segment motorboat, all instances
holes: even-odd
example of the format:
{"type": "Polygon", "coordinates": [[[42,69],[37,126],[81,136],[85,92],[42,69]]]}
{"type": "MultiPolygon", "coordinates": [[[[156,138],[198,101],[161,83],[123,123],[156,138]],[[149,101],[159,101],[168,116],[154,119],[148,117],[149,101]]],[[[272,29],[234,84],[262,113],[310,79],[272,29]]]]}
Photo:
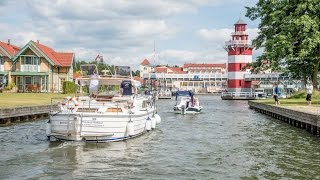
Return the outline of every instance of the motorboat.
{"type": "Polygon", "coordinates": [[[195,96],[193,92],[189,91],[178,91],[174,94],[176,94],[176,104],[173,109],[174,109],[174,112],[180,114],[197,114],[201,112],[202,108],[202,106],[200,106],[199,99],[196,97],[195,96]],[[178,100],[180,96],[180,101],[178,104],[178,100]]]}
{"type": "Polygon", "coordinates": [[[75,80],[81,92],[88,86],[89,94],[84,96],[66,97],[62,100],[51,104],[52,108],[47,125],[46,132],[47,136],[51,140],[88,141],[93,142],[99,142],[120,141],[138,136],[155,129],[156,125],[162,121],[159,115],[158,116],[154,98],[148,98],[143,95],[137,94],[140,83],[132,79],[129,67],[125,66],[116,66],[116,74],[108,76],[99,76],[96,65],[85,65],[80,67],[83,75],[75,80]]]}
{"type": "Polygon", "coordinates": [[[158,99],[171,99],[172,97],[172,93],[169,89],[163,90],[165,89],[161,89],[158,93],[158,99]]]}

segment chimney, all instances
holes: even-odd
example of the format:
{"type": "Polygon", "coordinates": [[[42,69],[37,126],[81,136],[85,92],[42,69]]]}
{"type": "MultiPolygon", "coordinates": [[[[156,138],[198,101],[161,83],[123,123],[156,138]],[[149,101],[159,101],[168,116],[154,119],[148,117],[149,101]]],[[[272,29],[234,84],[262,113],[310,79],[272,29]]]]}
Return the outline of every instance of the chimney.
{"type": "Polygon", "coordinates": [[[38,45],[40,41],[38,39],[37,41],[38,45]]]}
{"type": "Polygon", "coordinates": [[[8,39],[8,43],[6,44],[10,45],[10,39],[8,39]]]}

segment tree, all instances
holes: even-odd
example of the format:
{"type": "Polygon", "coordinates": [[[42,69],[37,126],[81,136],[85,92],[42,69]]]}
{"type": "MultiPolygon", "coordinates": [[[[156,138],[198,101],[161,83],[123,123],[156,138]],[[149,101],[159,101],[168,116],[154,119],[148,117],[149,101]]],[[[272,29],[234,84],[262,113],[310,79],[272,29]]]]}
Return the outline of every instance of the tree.
{"type": "Polygon", "coordinates": [[[256,48],[265,47],[265,52],[262,56],[271,61],[272,68],[278,68],[282,65],[285,64],[292,74],[301,78],[312,78],[313,84],[316,88],[317,82],[317,78],[320,62],[320,0],[259,0],[255,6],[251,7],[246,7],[247,11],[246,16],[253,20],[261,19],[260,20],[258,37],[252,41],[256,48]]]}

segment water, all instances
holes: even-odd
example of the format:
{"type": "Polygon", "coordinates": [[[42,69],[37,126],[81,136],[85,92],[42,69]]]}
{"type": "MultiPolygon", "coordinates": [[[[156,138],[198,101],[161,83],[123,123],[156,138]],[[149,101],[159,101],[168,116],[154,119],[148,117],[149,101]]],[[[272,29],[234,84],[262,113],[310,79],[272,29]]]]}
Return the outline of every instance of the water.
{"type": "Polygon", "coordinates": [[[247,101],[222,101],[219,96],[199,96],[200,102],[204,108],[202,114],[182,116],[171,112],[175,100],[159,100],[159,113],[162,118],[162,122],[155,131],[136,138],[122,142],[106,143],[62,142],[49,143],[46,138],[45,131],[45,121],[41,121],[25,123],[14,126],[0,128],[0,179],[320,179],[320,139],[301,129],[294,128],[289,125],[248,109],[247,101]]]}

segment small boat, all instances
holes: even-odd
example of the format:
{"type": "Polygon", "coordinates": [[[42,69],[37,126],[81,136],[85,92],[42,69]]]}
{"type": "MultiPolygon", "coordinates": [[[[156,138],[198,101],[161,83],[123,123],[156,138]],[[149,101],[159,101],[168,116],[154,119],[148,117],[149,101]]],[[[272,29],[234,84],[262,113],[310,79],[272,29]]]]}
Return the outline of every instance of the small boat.
{"type": "Polygon", "coordinates": [[[171,99],[172,95],[172,92],[168,89],[165,90],[161,89],[158,94],[158,99],[171,99]]]}
{"type": "MultiPolygon", "coordinates": [[[[57,105],[53,102],[50,114],[49,120],[47,124],[46,134],[50,140],[88,141],[95,142],[100,142],[119,141],[135,137],[143,134],[155,128],[157,123],[160,123],[161,119],[156,110],[155,100],[145,96],[136,93],[140,83],[132,78],[128,75],[115,74],[110,77],[101,77],[92,72],[97,72],[96,65],[81,66],[82,74],[91,75],[81,77],[76,80],[77,84],[84,88],[88,84],[90,95],[86,96],[72,97],[66,97],[57,105]],[[105,91],[108,89],[113,89],[113,91],[105,91]],[[118,92],[121,86],[122,91],[118,92]]],[[[122,66],[119,73],[132,72],[122,66]]]]}
{"type": "Polygon", "coordinates": [[[176,104],[173,109],[174,109],[174,112],[180,114],[197,114],[201,112],[202,108],[202,106],[200,106],[199,99],[195,97],[193,93],[190,91],[178,91],[174,94],[176,94],[176,104]],[[177,99],[181,96],[179,104],[178,103],[177,99]]]}

